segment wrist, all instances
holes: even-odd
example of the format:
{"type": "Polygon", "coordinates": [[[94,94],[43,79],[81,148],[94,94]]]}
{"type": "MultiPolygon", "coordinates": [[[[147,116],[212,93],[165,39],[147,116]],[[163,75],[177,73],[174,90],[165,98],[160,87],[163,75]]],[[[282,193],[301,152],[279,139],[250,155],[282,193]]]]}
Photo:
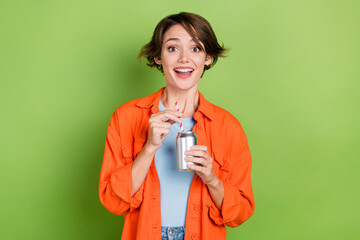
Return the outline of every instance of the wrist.
{"type": "Polygon", "coordinates": [[[144,146],[143,149],[146,154],[151,154],[151,155],[155,154],[158,149],[158,147],[151,145],[147,142],[144,146]]]}
{"type": "Polygon", "coordinates": [[[209,186],[207,187],[217,188],[220,184],[221,182],[219,178],[215,175],[214,179],[205,185],[209,186]]]}

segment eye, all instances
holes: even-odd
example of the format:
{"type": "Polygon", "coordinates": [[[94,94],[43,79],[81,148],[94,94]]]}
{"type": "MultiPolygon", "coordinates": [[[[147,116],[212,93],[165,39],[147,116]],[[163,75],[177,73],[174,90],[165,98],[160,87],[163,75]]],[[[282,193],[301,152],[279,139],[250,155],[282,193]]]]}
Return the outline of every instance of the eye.
{"type": "Polygon", "coordinates": [[[168,47],[168,51],[170,52],[174,52],[177,51],[177,48],[173,46],[169,46],[171,47],[168,47]]]}
{"type": "Polygon", "coordinates": [[[196,52],[200,52],[201,50],[201,48],[197,46],[195,47],[194,48],[193,46],[192,51],[196,52]]]}

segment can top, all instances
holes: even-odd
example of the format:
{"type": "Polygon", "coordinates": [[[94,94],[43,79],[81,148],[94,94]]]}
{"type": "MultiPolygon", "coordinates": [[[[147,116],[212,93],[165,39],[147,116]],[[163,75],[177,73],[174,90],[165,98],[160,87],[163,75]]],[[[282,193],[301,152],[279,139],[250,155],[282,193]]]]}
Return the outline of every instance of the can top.
{"type": "Polygon", "coordinates": [[[193,132],[190,130],[186,132],[182,132],[180,136],[181,137],[185,137],[196,136],[195,133],[196,132],[193,132]]]}

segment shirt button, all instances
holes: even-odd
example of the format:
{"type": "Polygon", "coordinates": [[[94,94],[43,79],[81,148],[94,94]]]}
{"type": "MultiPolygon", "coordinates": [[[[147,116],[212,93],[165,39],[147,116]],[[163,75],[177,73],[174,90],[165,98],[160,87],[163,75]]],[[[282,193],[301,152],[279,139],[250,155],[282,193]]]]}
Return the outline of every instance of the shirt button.
{"type": "Polygon", "coordinates": [[[203,125],[199,124],[198,127],[201,131],[203,129],[203,125]]]}
{"type": "Polygon", "coordinates": [[[196,212],[199,211],[199,206],[194,206],[194,209],[196,212]]]}
{"type": "Polygon", "coordinates": [[[197,238],[196,235],[192,235],[191,239],[194,240],[198,239],[197,238]]]}

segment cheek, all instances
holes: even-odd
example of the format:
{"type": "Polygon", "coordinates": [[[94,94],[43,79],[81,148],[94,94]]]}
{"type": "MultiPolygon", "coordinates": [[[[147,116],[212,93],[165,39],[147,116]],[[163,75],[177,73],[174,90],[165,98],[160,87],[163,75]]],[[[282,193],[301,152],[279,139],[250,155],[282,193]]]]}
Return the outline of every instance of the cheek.
{"type": "Polygon", "coordinates": [[[162,58],[163,64],[165,64],[169,65],[176,61],[177,57],[175,53],[171,53],[165,52],[164,53],[163,52],[161,56],[162,58]]]}
{"type": "Polygon", "coordinates": [[[206,59],[205,61],[206,56],[202,54],[200,55],[198,55],[194,57],[194,61],[196,62],[198,66],[203,65],[205,65],[206,61],[206,59]]]}

